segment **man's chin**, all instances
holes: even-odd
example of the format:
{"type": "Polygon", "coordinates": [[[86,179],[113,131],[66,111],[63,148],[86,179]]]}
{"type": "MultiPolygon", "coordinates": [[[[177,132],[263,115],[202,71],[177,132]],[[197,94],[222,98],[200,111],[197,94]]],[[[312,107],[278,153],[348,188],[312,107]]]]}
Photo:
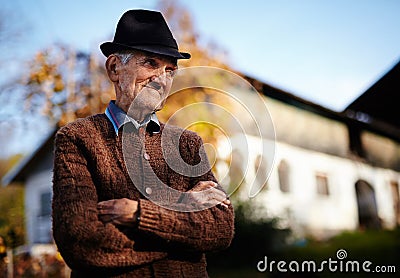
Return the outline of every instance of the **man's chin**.
{"type": "Polygon", "coordinates": [[[156,112],[162,110],[165,104],[165,101],[161,103],[162,104],[157,105],[155,109],[154,108],[154,112],[156,112]]]}

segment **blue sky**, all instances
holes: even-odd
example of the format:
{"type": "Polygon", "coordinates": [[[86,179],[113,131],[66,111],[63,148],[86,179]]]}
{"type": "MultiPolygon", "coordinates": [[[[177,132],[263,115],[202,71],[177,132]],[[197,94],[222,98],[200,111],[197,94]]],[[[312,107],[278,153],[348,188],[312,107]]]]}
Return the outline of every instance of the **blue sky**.
{"type": "MultiPolygon", "coordinates": [[[[400,1],[394,0],[307,0],[299,1],[293,0],[267,1],[257,0],[238,1],[226,0],[204,0],[200,1],[180,0],[179,2],[191,11],[197,29],[204,39],[215,41],[228,52],[230,63],[235,69],[282,89],[333,110],[340,111],[378,79],[400,59],[400,1]]],[[[76,46],[77,49],[97,51],[99,43],[112,38],[116,23],[123,12],[128,9],[135,8],[155,9],[157,0],[116,1],[96,0],[75,1],[45,0],[26,1],[22,0],[2,0],[3,7],[14,12],[29,29],[24,38],[23,54],[33,53],[55,41],[60,41],[76,46]]]]}

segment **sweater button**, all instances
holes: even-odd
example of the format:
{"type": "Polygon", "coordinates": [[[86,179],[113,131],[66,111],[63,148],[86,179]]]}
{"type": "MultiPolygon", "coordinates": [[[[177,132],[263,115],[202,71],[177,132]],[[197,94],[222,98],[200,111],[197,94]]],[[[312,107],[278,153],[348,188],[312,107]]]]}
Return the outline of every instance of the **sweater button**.
{"type": "Polygon", "coordinates": [[[149,160],[150,158],[149,154],[146,152],[144,152],[143,156],[145,160],[149,160]]]}
{"type": "Polygon", "coordinates": [[[145,190],[145,191],[149,196],[152,192],[152,189],[149,187],[148,186],[145,190]]]}
{"type": "Polygon", "coordinates": [[[139,127],[139,131],[138,129],[139,135],[140,137],[144,137],[145,135],[145,131],[144,127],[139,127]]]}

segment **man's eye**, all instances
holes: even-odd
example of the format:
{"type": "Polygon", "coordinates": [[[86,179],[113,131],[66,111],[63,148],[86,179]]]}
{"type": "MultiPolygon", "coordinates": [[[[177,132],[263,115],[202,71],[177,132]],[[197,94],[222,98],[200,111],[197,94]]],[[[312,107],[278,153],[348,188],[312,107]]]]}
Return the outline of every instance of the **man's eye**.
{"type": "Polygon", "coordinates": [[[166,69],[166,75],[169,77],[174,77],[176,74],[177,70],[175,69],[166,69]]]}
{"type": "Polygon", "coordinates": [[[147,66],[151,67],[152,68],[158,68],[158,64],[156,60],[152,59],[147,59],[144,61],[144,65],[147,66]]]}

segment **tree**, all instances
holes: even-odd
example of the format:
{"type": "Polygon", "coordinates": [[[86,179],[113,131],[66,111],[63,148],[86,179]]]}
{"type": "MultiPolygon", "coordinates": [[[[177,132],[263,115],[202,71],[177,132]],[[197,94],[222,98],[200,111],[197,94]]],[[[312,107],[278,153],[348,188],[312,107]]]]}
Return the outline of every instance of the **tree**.
{"type": "Polygon", "coordinates": [[[0,220],[0,235],[4,237],[8,247],[14,248],[25,244],[25,228],[23,202],[24,202],[23,193],[23,186],[11,186],[9,187],[0,189],[0,203],[1,201],[0,208],[1,213],[0,220]]]}
{"type": "Polygon", "coordinates": [[[107,77],[104,69],[97,60],[95,56],[82,52],[77,52],[68,46],[57,44],[38,53],[28,65],[29,70],[29,74],[23,78],[20,83],[25,89],[23,93],[25,97],[26,108],[32,113],[41,113],[47,116],[51,121],[56,123],[61,126],[78,118],[85,117],[92,114],[103,112],[110,99],[112,98],[113,91],[107,77]]]}
{"type": "MultiPolygon", "coordinates": [[[[16,247],[24,244],[25,242],[24,207],[23,186],[14,184],[4,187],[0,184],[0,236],[6,240],[7,246],[16,247]]],[[[6,160],[0,160],[0,180],[4,174],[12,168],[20,159],[22,155],[15,155],[6,160]]]]}

